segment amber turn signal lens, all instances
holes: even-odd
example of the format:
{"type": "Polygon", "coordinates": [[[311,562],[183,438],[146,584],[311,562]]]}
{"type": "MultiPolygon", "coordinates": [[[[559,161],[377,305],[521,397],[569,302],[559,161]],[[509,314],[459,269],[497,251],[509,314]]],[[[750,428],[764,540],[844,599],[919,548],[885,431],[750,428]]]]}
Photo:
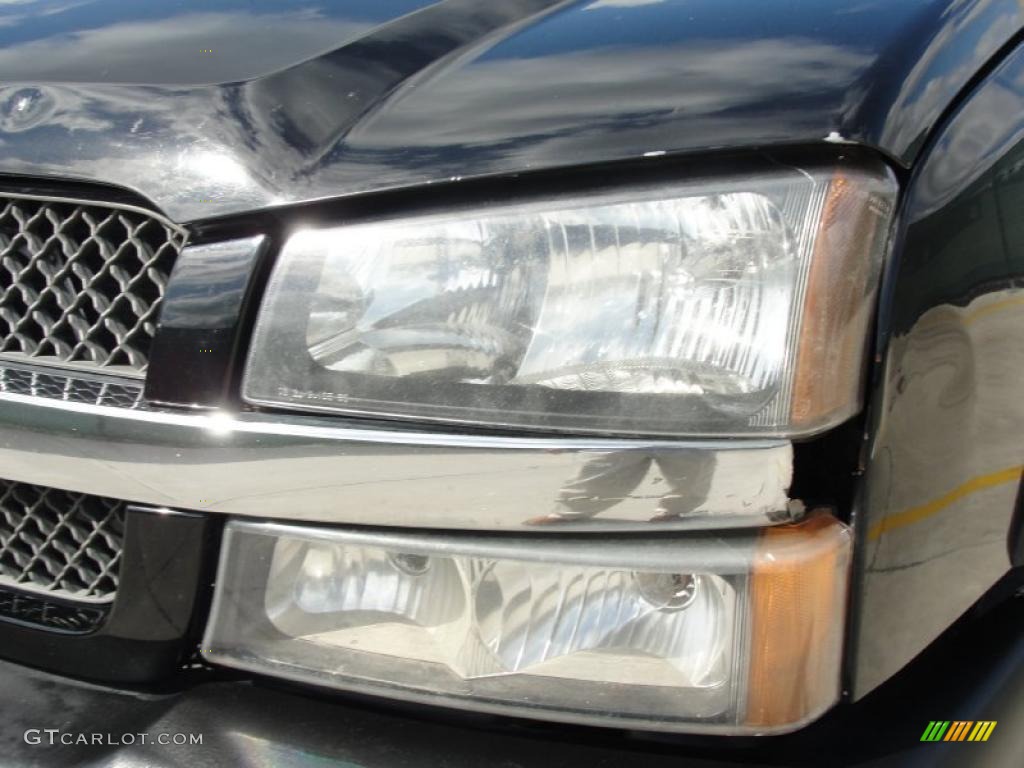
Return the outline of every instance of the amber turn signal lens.
{"type": "Polygon", "coordinates": [[[749,726],[771,728],[785,724],[800,724],[818,715],[834,703],[839,687],[840,664],[851,545],[849,530],[829,514],[818,514],[796,524],[766,529],[761,536],[751,576],[751,650],[746,722],[749,726]]]}
{"type": "Polygon", "coordinates": [[[875,190],[866,190],[840,171],[831,180],[821,213],[818,233],[807,281],[794,375],[791,420],[796,432],[823,423],[837,423],[852,415],[861,398],[864,354],[867,347],[880,264],[877,255],[883,252],[890,226],[892,205],[891,199],[875,190]]]}

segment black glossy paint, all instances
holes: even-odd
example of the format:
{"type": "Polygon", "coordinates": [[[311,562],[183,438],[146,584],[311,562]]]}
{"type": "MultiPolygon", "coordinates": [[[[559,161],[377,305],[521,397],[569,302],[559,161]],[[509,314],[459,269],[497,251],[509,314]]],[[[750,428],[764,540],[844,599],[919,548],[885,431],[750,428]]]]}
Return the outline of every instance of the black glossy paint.
{"type": "Polygon", "coordinates": [[[172,2],[136,2],[132,0],[10,0],[0,5],[0,70],[9,81],[89,82],[182,85],[212,84],[246,80],[266,75],[334,49],[400,17],[431,5],[434,0],[377,0],[357,2],[289,2],[282,0],[176,0],[172,2]]]}
{"type": "Polygon", "coordinates": [[[126,527],[118,593],[101,627],[88,634],[69,634],[0,620],[0,657],[84,679],[115,683],[149,682],[175,674],[189,653],[197,606],[204,607],[205,587],[209,582],[216,539],[215,528],[209,519],[199,514],[172,513],[130,506],[126,515],[126,527]]]}
{"type": "Polygon", "coordinates": [[[1024,477],[1022,477],[1017,496],[1013,518],[1008,532],[1007,545],[1009,558],[1012,565],[1017,568],[1024,567],[1024,477]]]}
{"type": "Polygon", "coordinates": [[[934,138],[909,184],[902,209],[902,219],[881,301],[878,346],[865,479],[857,521],[859,566],[857,570],[853,682],[855,695],[862,695],[901,667],[985,593],[1011,566],[1018,546],[1013,521],[1024,465],[1024,234],[1024,140],[1021,132],[1024,115],[1024,47],[1017,49],[983,81],[934,138]]]}
{"type": "Polygon", "coordinates": [[[1021,30],[1024,10],[1018,0],[757,0],[593,0],[557,3],[552,0],[444,0],[435,4],[366,1],[316,4],[185,3],[153,8],[120,0],[93,0],[65,10],[49,2],[7,4],[0,19],[0,74],[0,172],[69,177],[118,184],[150,198],[176,221],[191,221],[312,199],[506,174],[716,149],[846,140],[874,146],[905,164],[912,163],[927,132],[984,63],[1021,30]]]}
{"type": "Polygon", "coordinates": [[[239,346],[244,303],[249,293],[253,271],[266,249],[267,237],[260,236],[184,248],[169,280],[150,357],[145,393],[147,400],[165,404],[212,407],[225,404],[229,398],[234,364],[240,357],[239,346]]]}

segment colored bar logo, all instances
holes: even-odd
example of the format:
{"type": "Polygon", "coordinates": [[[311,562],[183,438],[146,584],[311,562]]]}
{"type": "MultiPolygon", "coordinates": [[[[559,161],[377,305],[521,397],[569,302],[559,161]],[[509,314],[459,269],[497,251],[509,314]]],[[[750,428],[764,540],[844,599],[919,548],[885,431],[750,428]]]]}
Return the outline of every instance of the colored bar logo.
{"type": "Polygon", "coordinates": [[[920,739],[923,742],[953,741],[960,742],[966,741],[983,742],[988,740],[998,721],[930,721],[920,739]]]}

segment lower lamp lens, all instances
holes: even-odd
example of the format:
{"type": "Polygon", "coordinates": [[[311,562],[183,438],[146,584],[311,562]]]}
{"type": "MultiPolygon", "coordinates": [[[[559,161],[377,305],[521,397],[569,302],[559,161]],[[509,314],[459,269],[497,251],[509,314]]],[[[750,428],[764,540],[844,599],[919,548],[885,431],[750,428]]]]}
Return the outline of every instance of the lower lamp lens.
{"type": "Polygon", "coordinates": [[[360,533],[280,525],[232,522],[227,528],[212,617],[205,642],[212,661],[321,685],[547,719],[594,722],[637,728],[745,732],[786,730],[822,712],[836,700],[849,541],[845,527],[825,516],[810,525],[784,527],[763,535],[665,537],[639,545],[569,538],[497,539],[360,533]]]}

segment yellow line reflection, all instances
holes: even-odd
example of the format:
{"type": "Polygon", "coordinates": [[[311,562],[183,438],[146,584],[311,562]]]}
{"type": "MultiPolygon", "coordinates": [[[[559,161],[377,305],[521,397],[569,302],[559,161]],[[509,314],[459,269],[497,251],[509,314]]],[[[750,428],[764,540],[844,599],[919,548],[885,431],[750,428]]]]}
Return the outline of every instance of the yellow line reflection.
{"type": "Polygon", "coordinates": [[[973,493],[1020,479],[1024,464],[988,474],[974,477],[940,497],[924,504],[893,514],[878,522],[869,529],[868,540],[874,540],[889,531],[916,523],[933,515],[950,505],[973,493]]]}

